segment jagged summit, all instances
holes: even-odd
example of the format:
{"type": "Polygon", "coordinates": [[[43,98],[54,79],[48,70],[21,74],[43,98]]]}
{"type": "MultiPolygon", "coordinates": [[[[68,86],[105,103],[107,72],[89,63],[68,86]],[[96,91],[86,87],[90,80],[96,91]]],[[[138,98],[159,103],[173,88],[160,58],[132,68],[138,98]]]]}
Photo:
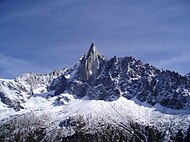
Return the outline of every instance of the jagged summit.
{"type": "Polygon", "coordinates": [[[91,43],[90,49],[89,49],[88,53],[93,53],[98,52],[97,47],[96,49],[95,43],[91,43]]]}
{"type": "Polygon", "coordinates": [[[95,43],[91,43],[91,44],[89,49],[83,57],[89,58],[92,57],[98,56],[102,56],[99,52],[95,45],[95,43]]]}
{"type": "Polygon", "coordinates": [[[88,51],[83,57],[81,60],[79,70],[78,72],[80,80],[85,81],[89,81],[89,80],[91,81],[95,79],[98,75],[100,71],[106,60],[106,58],[98,52],[98,51],[94,43],[92,43],[89,50],[88,51]]]}

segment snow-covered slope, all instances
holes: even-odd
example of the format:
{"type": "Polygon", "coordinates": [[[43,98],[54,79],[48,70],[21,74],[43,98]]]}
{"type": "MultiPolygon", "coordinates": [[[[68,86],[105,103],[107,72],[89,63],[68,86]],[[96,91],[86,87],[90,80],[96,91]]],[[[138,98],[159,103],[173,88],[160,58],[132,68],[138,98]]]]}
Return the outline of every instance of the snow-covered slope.
{"type": "Polygon", "coordinates": [[[79,141],[83,142],[88,141],[167,141],[188,141],[190,137],[190,83],[189,79],[174,72],[168,71],[160,70],[148,64],[143,64],[140,60],[136,60],[131,57],[118,58],[114,57],[108,60],[98,52],[94,44],[92,44],[89,50],[74,66],[60,70],[56,70],[48,74],[41,75],[31,73],[22,75],[13,80],[0,79],[0,141],[79,141]]]}
{"type": "MultiPolygon", "coordinates": [[[[132,131],[141,131],[138,130],[147,127],[154,128],[158,131],[162,132],[162,137],[160,137],[160,140],[167,141],[171,139],[171,137],[177,134],[180,129],[185,134],[189,127],[190,119],[190,115],[186,111],[178,110],[167,109],[160,106],[153,107],[146,103],[141,103],[135,97],[131,100],[121,97],[114,101],[108,102],[101,100],[89,100],[85,98],[81,99],[75,99],[71,94],[64,93],[57,98],[56,96],[48,99],[44,99],[44,95],[40,95],[32,97],[28,102],[24,104],[24,109],[20,111],[16,112],[12,110],[5,110],[1,115],[2,126],[6,125],[8,121],[9,122],[15,121],[15,117],[18,120],[13,124],[17,126],[14,131],[15,135],[11,137],[7,137],[7,140],[15,139],[15,136],[20,132],[27,133],[25,132],[31,129],[31,131],[35,130],[37,126],[31,126],[34,122],[41,127],[46,129],[46,133],[42,140],[46,141],[51,134],[51,139],[56,141],[57,138],[62,138],[72,136],[77,132],[78,132],[77,127],[81,127],[79,130],[85,133],[92,134],[102,131],[110,125],[113,129],[118,127],[124,129],[130,129],[127,131],[131,131],[128,136],[131,140],[133,136],[132,131]],[[141,128],[132,128],[132,124],[138,124],[141,128]],[[22,120],[22,127],[18,124],[20,119],[22,120]],[[55,133],[59,133],[59,135],[54,135],[55,133]]],[[[148,135],[141,133],[145,139],[150,139],[148,135]]],[[[4,134],[5,129],[0,129],[4,134]]],[[[8,136],[11,134],[5,134],[8,136]]]]}

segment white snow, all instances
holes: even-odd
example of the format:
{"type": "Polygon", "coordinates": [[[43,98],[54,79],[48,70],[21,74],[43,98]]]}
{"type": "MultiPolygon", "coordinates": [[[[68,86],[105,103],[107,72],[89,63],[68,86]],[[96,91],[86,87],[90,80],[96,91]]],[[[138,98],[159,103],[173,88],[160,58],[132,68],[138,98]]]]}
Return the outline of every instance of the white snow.
{"type": "Polygon", "coordinates": [[[0,100],[0,120],[7,118],[12,114],[16,113],[15,112],[12,108],[8,108],[7,105],[3,104],[0,100]]]}
{"type": "Polygon", "coordinates": [[[39,94],[45,92],[47,92],[47,87],[44,85],[42,85],[37,88],[33,89],[33,93],[35,94],[39,94]]]}
{"type": "Polygon", "coordinates": [[[90,69],[89,73],[90,77],[92,75],[92,71],[90,69]]]}
{"type": "Polygon", "coordinates": [[[17,100],[17,98],[15,94],[12,90],[11,90],[6,87],[8,86],[0,85],[0,89],[2,92],[6,92],[6,94],[8,97],[9,98],[13,100],[17,100]]]}
{"type": "MultiPolygon", "coordinates": [[[[57,96],[52,97],[48,98],[38,95],[31,97],[26,103],[20,104],[26,109],[16,112],[12,109],[6,107],[4,104],[0,103],[0,120],[4,119],[12,115],[18,114],[22,114],[30,112],[35,112],[36,115],[43,114],[45,113],[50,116],[55,127],[59,127],[59,123],[64,120],[71,117],[75,118],[81,116],[82,116],[86,123],[88,122],[86,127],[93,129],[95,129],[99,122],[104,123],[109,123],[113,124],[122,123],[128,124],[130,121],[137,122],[140,124],[145,125],[154,126],[163,129],[170,127],[177,129],[181,128],[185,129],[189,126],[190,120],[190,114],[184,112],[165,108],[157,104],[153,107],[146,103],[140,103],[135,97],[131,100],[121,97],[115,101],[108,102],[101,100],[86,100],[85,98],[81,99],[76,99],[71,95],[67,93],[63,93],[58,97],[66,97],[69,101],[64,102],[63,105],[56,105],[57,96]]],[[[52,92],[48,92],[51,94],[52,92]]]]}
{"type": "Polygon", "coordinates": [[[11,79],[4,79],[0,78],[0,82],[4,81],[9,82],[13,82],[15,80],[11,79]]]}

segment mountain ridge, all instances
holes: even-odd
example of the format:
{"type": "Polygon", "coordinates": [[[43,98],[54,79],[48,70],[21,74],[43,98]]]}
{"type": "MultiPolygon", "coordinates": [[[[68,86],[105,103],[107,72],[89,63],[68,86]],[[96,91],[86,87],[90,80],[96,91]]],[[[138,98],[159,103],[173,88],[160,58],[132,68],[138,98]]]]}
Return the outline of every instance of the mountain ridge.
{"type": "Polygon", "coordinates": [[[5,141],[15,141],[19,134],[25,139],[38,137],[39,139],[33,141],[76,141],[76,139],[81,139],[78,141],[90,141],[88,134],[92,137],[100,136],[99,141],[166,141],[180,139],[186,142],[187,139],[190,135],[190,114],[190,81],[187,76],[183,76],[175,72],[161,70],[147,63],[145,64],[131,57],[114,57],[109,60],[99,53],[93,42],[89,49],[76,64],[69,68],[65,68],[61,70],[55,70],[48,74],[35,74],[31,73],[25,74],[12,80],[0,80],[0,109],[1,119],[0,125],[2,129],[0,129],[0,140],[5,141]],[[7,127],[13,120],[16,128],[7,127]],[[32,127],[33,122],[37,123],[32,127]],[[27,133],[28,129],[32,133],[27,133]],[[152,137],[152,132],[156,134],[152,137]],[[22,119],[22,123],[18,122],[22,119]],[[61,135],[53,135],[57,133],[61,135]],[[182,137],[178,136],[182,133],[182,137]],[[102,132],[105,136],[101,135],[102,132]]]}
{"type": "MultiPolygon", "coordinates": [[[[171,108],[178,109],[182,109],[184,108],[189,109],[190,93],[190,82],[187,75],[183,76],[175,72],[160,70],[151,65],[147,64],[143,64],[140,60],[136,60],[131,57],[126,57],[118,58],[115,56],[109,60],[99,53],[94,43],[92,43],[88,52],[87,51],[77,64],[70,68],[66,68],[62,70],[55,70],[51,73],[42,75],[38,74],[28,73],[14,79],[14,81],[10,81],[6,84],[5,80],[0,83],[1,87],[6,86],[14,92],[15,90],[20,93],[23,91],[28,95],[35,94],[36,87],[44,87],[44,91],[50,91],[55,90],[57,96],[65,91],[67,91],[77,97],[83,97],[86,95],[93,99],[113,100],[118,98],[121,95],[129,99],[134,98],[132,97],[137,96],[137,99],[143,102],[146,101],[152,105],[159,103],[164,106],[171,108]],[[165,95],[168,95],[168,99],[172,100],[174,93],[178,98],[172,102],[167,102],[167,99],[163,99],[160,103],[156,97],[160,98],[165,94],[161,94],[162,96],[158,96],[163,89],[164,87],[165,89],[163,92],[169,91],[165,95]],[[96,96],[92,97],[96,91],[95,87],[103,91],[103,93],[99,92],[96,96]],[[188,103],[184,105],[181,103],[175,104],[181,99],[188,103]],[[108,89],[110,91],[107,93],[104,91],[108,89]],[[146,89],[143,91],[142,85],[146,89]],[[110,99],[105,97],[110,96],[110,99]],[[112,93],[112,96],[108,95],[112,93]]],[[[3,92],[1,88],[1,98],[3,98],[3,92]]],[[[7,105],[6,101],[4,101],[7,105]]]]}

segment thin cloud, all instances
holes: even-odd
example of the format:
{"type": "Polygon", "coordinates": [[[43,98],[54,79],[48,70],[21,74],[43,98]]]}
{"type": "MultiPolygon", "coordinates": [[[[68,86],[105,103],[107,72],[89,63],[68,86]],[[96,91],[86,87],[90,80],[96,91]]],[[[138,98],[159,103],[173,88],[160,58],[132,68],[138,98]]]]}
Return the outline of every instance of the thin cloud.
{"type": "MultiPolygon", "coordinates": [[[[2,20],[11,20],[16,18],[20,18],[39,17],[48,17],[54,15],[54,12],[60,9],[69,3],[69,4],[75,2],[80,1],[78,0],[69,0],[69,2],[65,1],[55,0],[54,1],[48,0],[46,2],[38,1],[40,2],[36,1],[36,2],[32,0],[30,2],[30,0],[26,2],[25,1],[15,2],[12,3],[12,10],[13,8],[12,13],[10,9],[10,12],[7,17],[7,14],[6,17],[2,15],[2,20]],[[18,7],[21,7],[21,9],[18,9],[17,6],[18,4],[18,7]],[[25,4],[20,4],[23,3],[25,4]]],[[[7,5],[11,5],[11,3],[9,2],[7,2],[7,5]]],[[[4,3],[6,3],[5,1],[4,3]]]]}
{"type": "Polygon", "coordinates": [[[29,71],[34,72],[40,72],[39,67],[37,67],[34,65],[28,62],[14,57],[8,56],[1,54],[0,55],[0,73],[1,71],[0,77],[5,75],[9,77],[7,78],[12,78],[16,76],[20,75],[29,71]]]}
{"type": "Polygon", "coordinates": [[[179,72],[185,75],[185,74],[189,72],[185,71],[184,70],[185,67],[185,70],[189,70],[190,72],[189,62],[190,58],[190,54],[189,53],[185,53],[177,56],[176,56],[165,59],[158,60],[154,61],[150,61],[151,64],[155,65],[160,68],[164,69],[168,69],[173,70],[177,72],[179,72]]]}

